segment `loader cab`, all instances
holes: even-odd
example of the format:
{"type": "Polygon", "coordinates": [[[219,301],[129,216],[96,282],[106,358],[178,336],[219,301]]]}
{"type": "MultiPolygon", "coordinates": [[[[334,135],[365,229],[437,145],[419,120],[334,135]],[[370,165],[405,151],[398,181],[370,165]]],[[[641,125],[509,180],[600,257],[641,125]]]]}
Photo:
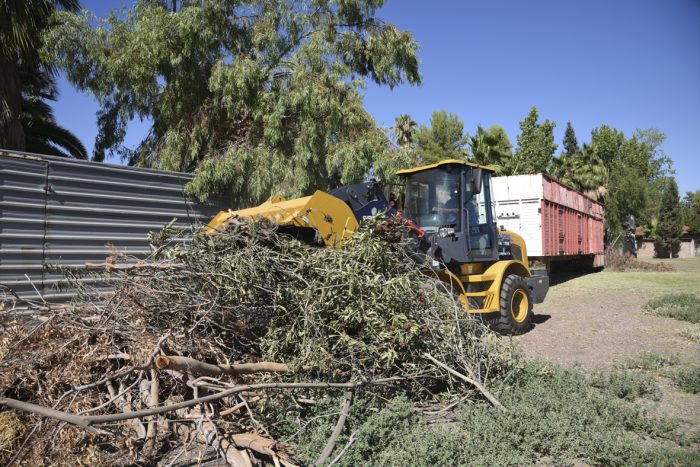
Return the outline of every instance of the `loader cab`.
{"type": "Polygon", "coordinates": [[[434,164],[397,172],[405,181],[404,215],[425,232],[423,247],[428,249],[425,253],[436,261],[444,263],[449,267],[469,262],[486,262],[498,260],[498,236],[493,204],[491,184],[492,169],[457,160],[447,160],[434,164]]]}

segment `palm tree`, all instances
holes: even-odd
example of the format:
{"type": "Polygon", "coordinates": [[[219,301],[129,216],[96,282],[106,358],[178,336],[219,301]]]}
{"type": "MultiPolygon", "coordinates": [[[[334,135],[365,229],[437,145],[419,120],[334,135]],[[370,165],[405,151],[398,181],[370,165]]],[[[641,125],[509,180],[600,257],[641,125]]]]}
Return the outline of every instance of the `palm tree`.
{"type": "Polygon", "coordinates": [[[469,138],[470,160],[478,164],[491,166],[495,168],[497,174],[503,174],[505,166],[512,155],[512,146],[503,128],[498,125],[493,125],[486,130],[480,125],[478,125],[476,134],[469,138]]]}
{"type": "Polygon", "coordinates": [[[578,156],[570,156],[568,153],[564,152],[557,157],[553,158],[547,170],[549,175],[563,184],[576,189],[580,189],[576,175],[576,168],[580,161],[577,160],[578,156]]]}
{"type": "Polygon", "coordinates": [[[604,162],[591,148],[584,144],[583,149],[576,161],[574,167],[577,184],[578,189],[594,199],[599,200],[605,197],[608,193],[607,187],[609,174],[604,162]]]}
{"type": "Polygon", "coordinates": [[[48,24],[51,15],[57,8],[76,12],[79,8],[79,0],[0,0],[0,91],[0,147],[6,149],[25,150],[83,158],[87,157],[85,149],[78,139],[67,130],[56,123],[51,110],[46,100],[56,100],[55,69],[50,65],[41,62],[38,52],[41,32],[48,24]]]}
{"type": "Polygon", "coordinates": [[[395,119],[395,123],[392,130],[396,140],[397,145],[401,147],[412,144],[417,130],[417,124],[408,114],[403,114],[395,119]]]}
{"type": "Polygon", "coordinates": [[[596,200],[600,200],[606,196],[608,192],[607,186],[608,180],[608,174],[603,162],[588,146],[584,145],[583,151],[579,151],[572,156],[565,152],[552,160],[547,170],[548,174],[563,184],[582,192],[588,196],[596,200]]]}
{"type": "Polygon", "coordinates": [[[20,72],[20,82],[22,86],[21,110],[20,121],[24,130],[25,144],[24,151],[64,157],[72,157],[78,159],[87,159],[87,152],[83,144],[76,136],[56,122],[51,108],[46,101],[56,101],[57,93],[54,79],[46,73],[40,71],[33,73],[20,72]]]}

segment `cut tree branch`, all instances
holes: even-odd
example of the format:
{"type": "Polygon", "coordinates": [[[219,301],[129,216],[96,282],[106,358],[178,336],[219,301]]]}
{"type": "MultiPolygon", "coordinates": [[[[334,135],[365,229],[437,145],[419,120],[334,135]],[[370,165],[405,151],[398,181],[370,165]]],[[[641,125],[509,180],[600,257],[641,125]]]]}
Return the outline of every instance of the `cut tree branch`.
{"type": "Polygon", "coordinates": [[[155,360],[155,366],[162,370],[167,369],[200,375],[216,377],[225,374],[237,376],[238,375],[268,372],[281,373],[286,373],[290,371],[288,365],[280,363],[270,362],[246,363],[229,365],[223,364],[211,364],[200,361],[190,357],[172,356],[164,356],[158,356],[155,360]]]}
{"type": "Polygon", "coordinates": [[[88,270],[101,270],[103,269],[107,272],[111,272],[117,270],[122,271],[137,270],[141,269],[152,270],[184,269],[185,269],[185,264],[169,263],[116,263],[106,262],[98,263],[86,262],[83,267],[88,270]]]}
{"type": "Polygon", "coordinates": [[[221,392],[177,403],[126,413],[87,416],[83,416],[60,411],[39,405],[10,398],[0,397],[0,405],[8,408],[21,410],[42,416],[63,421],[86,429],[96,424],[116,422],[166,413],[195,406],[199,404],[217,401],[232,395],[246,391],[252,391],[262,389],[353,389],[363,386],[389,383],[403,380],[403,377],[391,377],[376,380],[341,383],[330,383],[326,382],[318,383],[262,383],[236,386],[221,392]]]}
{"type": "Polygon", "coordinates": [[[431,355],[424,352],[423,356],[452,375],[472,385],[480,392],[498,409],[503,412],[506,412],[505,407],[478,381],[462,374],[436,359],[431,355]]]}
{"type": "Polygon", "coordinates": [[[352,402],[353,392],[350,390],[345,393],[345,400],[342,407],[339,418],[334,429],[323,450],[319,457],[315,463],[316,466],[320,466],[326,463],[332,452],[335,447],[337,439],[341,434],[347,419],[349,410],[352,402]]]}

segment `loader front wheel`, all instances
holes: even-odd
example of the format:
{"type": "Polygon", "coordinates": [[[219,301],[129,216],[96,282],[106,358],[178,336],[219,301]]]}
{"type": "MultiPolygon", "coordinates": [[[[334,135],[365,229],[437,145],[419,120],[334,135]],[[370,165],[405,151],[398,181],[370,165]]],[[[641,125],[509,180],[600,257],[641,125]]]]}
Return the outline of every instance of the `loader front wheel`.
{"type": "Polygon", "coordinates": [[[499,301],[500,307],[499,317],[491,321],[492,328],[496,331],[502,334],[521,334],[528,331],[532,325],[532,305],[526,280],[522,277],[514,274],[505,277],[501,286],[500,299],[499,301]]]}

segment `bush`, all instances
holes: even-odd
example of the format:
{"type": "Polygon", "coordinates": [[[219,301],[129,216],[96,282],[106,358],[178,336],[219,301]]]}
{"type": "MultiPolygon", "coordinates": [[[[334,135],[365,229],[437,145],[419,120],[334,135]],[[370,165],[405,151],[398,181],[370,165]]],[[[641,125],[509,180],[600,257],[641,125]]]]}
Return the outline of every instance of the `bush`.
{"type": "Polygon", "coordinates": [[[616,371],[618,372],[595,372],[591,378],[592,385],[609,393],[621,399],[632,401],[640,397],[648,396],[653,399],[658,399],[660,395],[658,387],[652,377],[646,374],[625,372],[616,371]]]}
{"type": "Polygon", "coordinates": [[[682,390],[689,393],[694,394],[700,393],[700,367],[696,367],[688,370],[680,370],[672,374],[671,377],[682,390]]]}
{"type": "Polygon", "coordinates": [[[669,294],[654,299],[648,302],[644,307],[644,311],[656,315],[669,317],[694,323],[700,323],[700,297],[693,294],[669,294]]]}
{"type": "MultiPolygon", "coordinates": [[[[504,414],[487,405],[470,403],[462,406],[456,422],[430,424],[403,399],[395,400],[380,411],[359,422],[355,419],[346,433],[354,433],[354,440],[336,465],[422,465],[442,466],[453,465],[532,465],[540,462],[549,465],[565,465],[577,462],[594,465],[695,465],[700,459],[700,455],[684,451],[653,448],[649,441],[674,439],[675,423],[669,420],[652,418],[640,407],[620,398],[614,391],[599,389],[582,371],[533,362],[524,365],[510,380],[499,387],[497,395],[508,411],[504,414]]],[[[324,436],[309,436],[304,441],[316,443],[312,451],[318,453],[323,446],[324,436]]],[[[339,443],[332,457],[336,456],[349,442],[349,434],[339,443]]],[[[333,421],[327,421],[325,433],[330,432],[333,421]]]]}
{"type": "Polygon", "coordinates": [[[678,335],[682,336],[695,342],[700,342],[700,324],[696,323],[695,324],[691,324],[678,331],[678,335]]]}
{"type": "Polygon", "coordinates": [[[657,371],[667,366],[677,365],[680,359],[676,356],[666,356],[655,354],[650,352],[646,352],[637,357],[629,359],[623,363],[622,367],[629,369],[636,369],[650,371],[657,371]]]}

